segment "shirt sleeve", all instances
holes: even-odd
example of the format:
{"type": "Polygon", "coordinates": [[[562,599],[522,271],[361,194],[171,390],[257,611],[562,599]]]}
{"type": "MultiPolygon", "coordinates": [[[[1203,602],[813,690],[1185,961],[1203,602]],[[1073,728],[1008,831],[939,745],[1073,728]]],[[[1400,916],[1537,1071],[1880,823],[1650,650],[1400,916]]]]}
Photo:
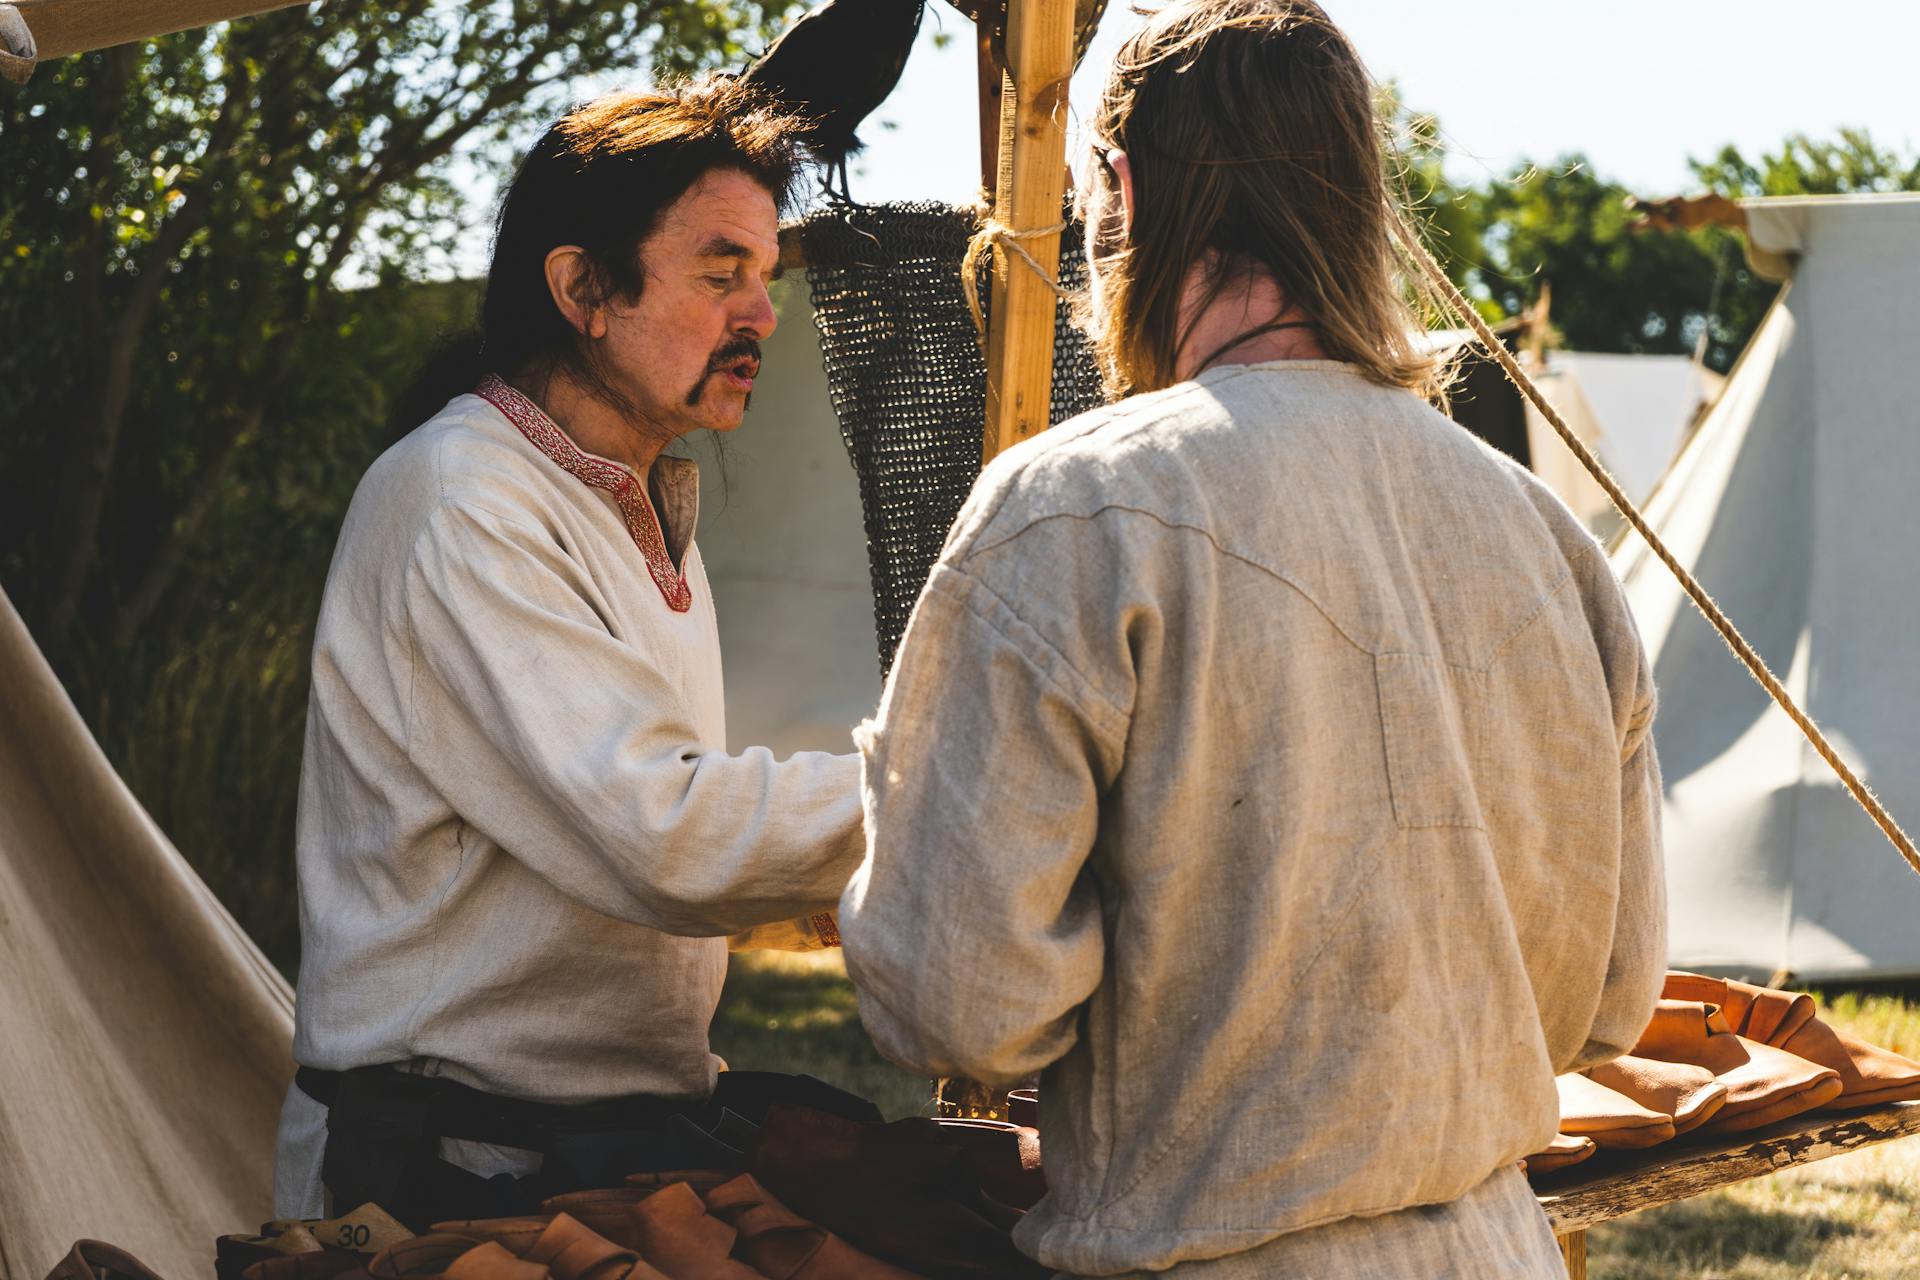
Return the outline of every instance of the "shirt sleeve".
{"type": "Polygon", "coordinates": [[[1646,1028],[1660,992],[1667,961],[1667,910],[1662,838],[1662,781],[1651,727],[1654,714],[1653,680],[1634,636],[1636,697],[1625,739],[1620,777],[1620,882],[1611,947],[1601,993],[1587,1042],[1572,1063],[1555,1065],[1558,1072],[1580,1070],[1630,1053],[1646,1028]]]}
{"type": "Polygon", "coordinates": [[[762,747],[735,755],[703,748],[671,678],[656,657],[613,634],[594,606],[595,589],[554,536],[528,521],[455,505],[439,507],[417,539],[407,575],[401,643],[408,649],[408,753],[460,817],[562,892],[598,912],[688,937],[736,934],[764,924],[831,910],[862,852],[857,757],[806,751],[780,761],[762,747]]]}
{"type": "Polygon", "coordinates": [[[937,565],[913,615],[878,715],[859,730],[869,852],[841,902],[840,925],[848,970],[858,987],[862,1019],[882,1053],[908,1069],[1002,1084],[1026,1077],[1061,1057],[1076,1041],[1079,1008],[1098,986],[1106,959],[1101,898],[1088,862],[1095,838],[1100,794],[1117,770],[1127,719],[999,596],[965,569],[937,565]]]}

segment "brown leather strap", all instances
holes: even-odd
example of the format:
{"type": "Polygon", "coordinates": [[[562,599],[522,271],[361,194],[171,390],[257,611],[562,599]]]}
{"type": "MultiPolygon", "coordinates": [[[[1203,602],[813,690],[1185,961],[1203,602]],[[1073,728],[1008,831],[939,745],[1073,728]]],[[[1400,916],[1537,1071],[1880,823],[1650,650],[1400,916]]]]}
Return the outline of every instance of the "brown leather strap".
{"type": "Polygon", "coordinates": [[[49,1273],[48,1280],[160,1280],[157,1276],[134,1256],[115,1246],[96,1240],[84,1239],[76,1242],[70,1252],[49,1273]]]}
{"type": "Polygon", "coordinates": [[[429,1233],[403,1241],[380,1252],[367,1264],[370,1274],[380,1280],[403,1280],[407,1278],[437,1275],[446,1270],[460,1255],[474,1247],[477,1242],[466,1236],[444,1233],[429,1233]]]}
{"type": "Polygon", "coordinates": [[[652,1256],[650,1245],[659,1245],[663,1251],[670,1245],[724,1259],[732,1252],[737,1234],[734,1228],[708,1212],[698,1193],[684,1182],[660,1190],[632,1208],[631,1212],[644,1249],[652,1256]]]}
{"type": "Polygon", "coordinates": [[[548,1267],[517,1258],[496,1242],[488,1242],[462,1253],[444,1272],[445,1280],[548,1280],[548,1267]]]}
{"type": "Polygon", "coordinates": [[[440,1222],[432,1224],[431,1230],[436,1233],[448,1233],[469,1238],[475,1243],[486,1241],[496,1242],[515,1254],[524,1254],[551,1222],[551,1215],[535,1215],[440,1222]]]}
{"type": "Polygon", "coordinates": [[[708,1209],[738,1232],[737,1255],[774,1280],[789,1280],[807,1266],[826,1245],[830,1233],[798,1216],[764,1189],[750,1174],[743,1174],[704,1196],[708,1209]]]}
{"type": "Polygon", "coordinates": [[[527,1261],[545,1264],[557,1280],[597,1280],[601,1277],[623,1275],[639,1260],[637,1254],[605,1239],[569,1215],[560,1212],[526,1252],[527,1261]]]}

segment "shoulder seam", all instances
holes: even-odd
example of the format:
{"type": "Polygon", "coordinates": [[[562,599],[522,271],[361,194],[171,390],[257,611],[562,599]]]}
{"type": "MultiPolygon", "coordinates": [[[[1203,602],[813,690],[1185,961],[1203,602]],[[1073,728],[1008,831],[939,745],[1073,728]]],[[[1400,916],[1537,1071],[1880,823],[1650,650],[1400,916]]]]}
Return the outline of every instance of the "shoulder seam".
{"type": "Polygon", "coordinates": [[[993,542],[973,549],[963,555],[962,560],[990,553],[1007,546],[1032,529],[1059,520],[1074,520],[1090,523],[1106,512],[1116,512],[1142,517],[1170,531],[1194,534],[1203,539],[1222,557],[1245,565],[1279,582],[1308,603],[1340,638],[1357,651],[1372,656],[1373,651],[1355,639],[1316,597],[1302,585],[1281,571],[1225,546],[1208,530],[1200,526],[1168,519],[1156,512],[1119,503],[1107,503],[1090,512],[1060,512],[1039,517],[993,542]]]}
{"type": "MultiPolygon", "coordinates": [[[[1133,425],[1138,419],[1147,418],[1164,404],[1191,396],[1198,388],[1191,384],[1180,384],[1175,387],[1094,408],[1068,422],[1098,414],[1107,415],[1070,438],[1055,437],[1041,456],[1070,449],[1084,439],[1133,425]]],[[[981,512],[975,523],[982,530],[996,519],[1012,495],[1013,488],[1033,463],[1024,460],[1021,468],[1002,482],[991,508],[981,512]]],[[[1032,439],[1048,439],[1043,434],[1032,439]]]]}

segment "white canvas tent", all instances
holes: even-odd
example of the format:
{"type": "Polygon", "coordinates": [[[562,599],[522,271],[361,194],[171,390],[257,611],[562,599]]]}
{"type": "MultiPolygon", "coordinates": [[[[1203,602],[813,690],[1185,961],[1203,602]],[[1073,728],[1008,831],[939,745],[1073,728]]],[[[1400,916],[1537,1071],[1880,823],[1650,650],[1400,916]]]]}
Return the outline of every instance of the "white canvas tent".
{"type": "MultiPolygon", "coordinates": [[[[1702,406],[1716,398],[1723,378],[1685,355],[1608,353],[1561,350],[1547,354],[1548,371],[1561,371],[1574,380],[1604,442],[1602,458],[1633,500],[1642,502],[1665,472],[1682,437],[1702,406]]],[[[1543,438],[1541,448],[1565,449],[1543,438]]]]}
{"type": "Polygon", "coordinates": [[[291,1075],[292,994],[117,777],[4,595],[0,592],[0,1280],[40,1280],[79,1237],[104,1238],[127,1249],[166,1277],[209,1276],[215,1235],[253,1229],[270,1216],[271,1159],[279,1104],[291,1075]]]}
{"type": "Polygon", "coordinates": [[[778,298],[780,323],[764,344],[764,366],[743,425],[726,442],[726,479],[703,446],[692,449],[703,465],[698,539],[714,595],[724,667],[729,748],[763,745],[782,756],[798,750],[852,751],[851,729],[877,706],[881,686],[874,622],[874,604],[858,486],[829,398],[817,328],[809,310],[806,280],[793,272],[778,298]]]}
{"type": "MultiPolygon", "coordinates": [[[[1920,816],[1920,521],[1914,517],[1920,473],[1920,393],[1914,388],[1910,356],[1920,342],[1920,195],[1757,200],[1746,203],[1755,267],[1790,282],[1646,507],[1652,524],[1780,674],[1788,688],[1910,829],[1920,816]]],[[[1653,660],[1661,699],[1655,733],[1666,777],[1666,841],[1671,901],[1671,961],[1678,967],[1828,979],[1920,976],[1920,881],[1684,598],[1676,582],[1635,537],[1614,555],[1653,660]]]]}
{"type": "MultiPolygon", "coordinates": [[[[1716,397],[1724,378],[1685,355],[1602,353],[1540,348],[1524,339],[1534,324],[1545,324],[1544,311],[1527,315],[1518,357],[1522,367],[1556,408],[1569,428],[1597,456],[1636,504],[1645,499],[1665,471],[1678,444],[1702,407],[1716,397]]],[[[1481,353],[1469,358],[1454,389],[1453,408],[1462,424],[1527,464],[1591,531],[1605,538],[1621,525],[1622,519],[1603,489],[1564,445],[1539,410],[1481,353]],[[1480,376],[1482,369],[1494,375],[1492,381],[1480,376]]],[[[1450,354],[1463,347],[1478,348],[1478,339],[1471,329],[1429,330],[1425,338],[1433,351],[1450,354]]]]}
{"type": "MultiPolygon", "coordinates": [[[[1521,396],[1530,469],[1597,535],[1609,530],[1617,518],[1613,505],[1600,485],[1563,443],[1535,406],[1521,396]]],[[[1618,470],[1610,452],[1612,442],[1587,397],[1576,370],[1551,356],[1543,365],[1530,368],[1528,372],[1582,442],[1618,477],[1618,470]]]]}
{"type": "MultiPolygon", "coordinates": [[[[1717,395],[1722,378],[1683,355],[1602,353],[1556,350],[1547,353],[1542,366],[1529,372],[1572,428],[1596,454],[1634,502],[1644,501],[1665,471],[1685,431],[1702,407],[1717,395]]],[[[1533,468],[1592,530],[1610,532],[1619,525],[1619,516],[1599,485],[1562,444],[1539,411],[1529,401],[1525,405],[1528,445],[1533,468]]]]}

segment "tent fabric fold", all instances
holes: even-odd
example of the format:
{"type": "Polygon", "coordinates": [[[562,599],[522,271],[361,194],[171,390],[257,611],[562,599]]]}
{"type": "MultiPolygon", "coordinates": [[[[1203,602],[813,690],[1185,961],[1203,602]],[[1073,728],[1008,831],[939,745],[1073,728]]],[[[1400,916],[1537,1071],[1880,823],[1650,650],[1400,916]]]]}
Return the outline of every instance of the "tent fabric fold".
{"type": "MultiPolygon", "coordinates": [[[[308,0],[12,0],[0,9],[13,9],[29,29],[40,61],[144,39],[291,6],[308,0]]],[[[25,54],[29,71],[36,54],[25,54]]]]}
{"type": "MultiPolygon", "coordinates": [[[[1753,261],[1792,271],[1791,279],[1645,508],[1649,521],[1781,676],[1785,686],[1910,830],[1920,821],[1920,675],[1912,647],[1920,629],[1920,525],[1913,517],[1920,464],[1920,402],[1910,386],[1909,355],[1920,332],[1920,195],[1748,200],[1753,261]]],[[[1790,974],[1803,981],[1920,977],[1920,880],[1684,597],[1676,581],[1636,537],[1628,537],[1613,556],[1652,659],[1661,702],[1654,730],[1666,783],[1665,831],[1673,966],[1723,974],[1790,974]]]]}
{"type": "Polygon", "coordinates": [[[107,1239],[177,1280],[210,1274],[215,1235],[254,1227],[271,1216],[271,1162],[279,1105],[291,1075],[292,993],[151,819],[113,770],[4,594],[0,592],[0,975],[0,1252],[0,1280],[40,1280],[80,1237],[107,1239]]]}

